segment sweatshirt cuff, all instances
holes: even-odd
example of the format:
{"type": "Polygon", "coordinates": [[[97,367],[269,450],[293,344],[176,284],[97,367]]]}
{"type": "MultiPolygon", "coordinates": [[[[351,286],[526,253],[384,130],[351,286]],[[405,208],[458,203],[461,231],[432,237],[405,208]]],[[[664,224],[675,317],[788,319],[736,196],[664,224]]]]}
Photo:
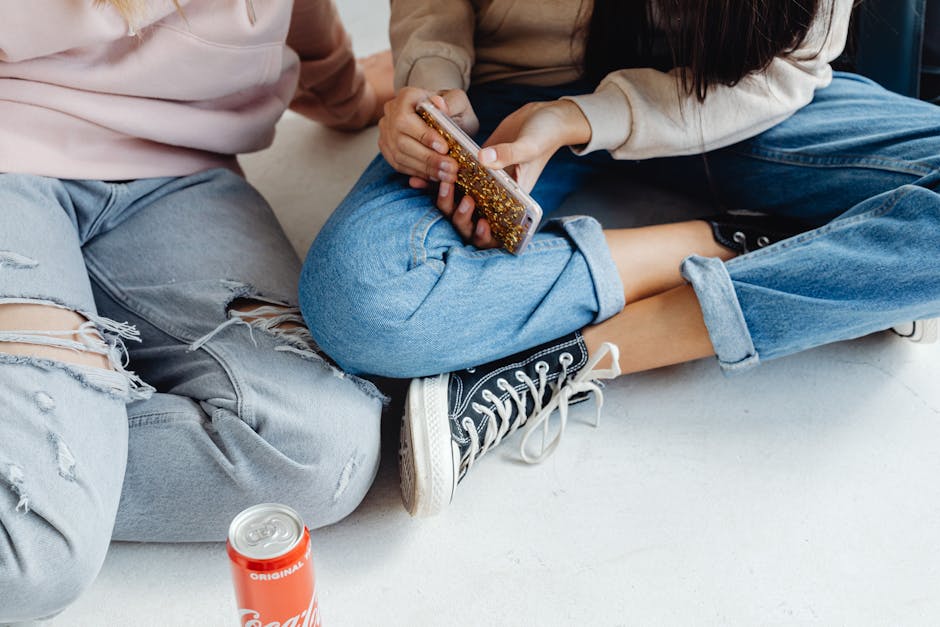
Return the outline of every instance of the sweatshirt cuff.
{"type": "Polygon", "coordinates": [[[452,89],[466,89],[464,78],[458,65],[447,59],[440,57],[421,57],[414,62],[405,81],[406,86],[423,88],[435,92],[452,89]]]}
{"type": "Polygon", "coordinates": [[[563,99],[573,101],[581,110],[589,122],[591,129],[591,138],[587,145],[572,147],[572,151],[581,156],[598,150],[614,151],[628,141],[632,131],[632,113],[629,101],[621,90],[611,84],[602,84],[594,93],[576,96],[564,96],[563,99]]]}

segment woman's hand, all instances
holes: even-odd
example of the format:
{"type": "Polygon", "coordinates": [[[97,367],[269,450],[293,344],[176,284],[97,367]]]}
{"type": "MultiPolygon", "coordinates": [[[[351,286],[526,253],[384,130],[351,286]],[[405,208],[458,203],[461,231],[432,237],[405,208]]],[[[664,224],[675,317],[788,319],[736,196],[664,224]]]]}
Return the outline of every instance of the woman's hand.
{"type": "Polygon", "coordinates": [[[426,188],[429,181],[452,183],[456,181],[457,162],[448,155],[448,147],[444,138],[426,124],[416,111],[416,106],[428,97],[442,111],[449,116],[471,136],[478,130],[479,124],[465,92],[461,90],[450,90],[437,94],[413,87],[405,87],[400,90],[394,99],[385,104],[385,114],[379,123],[380,134],[379,147],[384,157],[397,171],[410,176],[410,186],[417,188],[426,188]]]}
{"type": "Polygon", "coordinates": [[[589,143],[591,136],[591,128],[587,119],[575,103],[567,100],[529,103],[511,114],[503,120],[484,144],[478,158],[481,164],[494,169],[501,168],[510,171],[522,188],[528,192],[532,190],[547,162],[562,147],[589,143]]]}
{"type": "MultiPolygon", "coordinates": [[[[547,162],[563,146],[584,144],[590,141],[591,129],[586,118],[575,103],[565,100],[527,104],[505,118],[485,143],[478,156],[480,163],[492,169],[507,169],[527,192],[532,190],[547,162]]],[[[473,222],[473,200],[466,196],[455,206],[453,185],[447,182],[440,182],[437,206],[452,222],[464,240],[481,249],[492,248],[500,245],[492,237],[489,225],[483,217],[473,222]]]]}
{"type": "Polygon", "coordinates": [[[379,122],[384,112],[384,105],[394,97],[392,53],[389,49],[366,57],[356,59],[363,72],[366,82],[375,95],[375,106],[369,121],[370,126],[379,122]]]}

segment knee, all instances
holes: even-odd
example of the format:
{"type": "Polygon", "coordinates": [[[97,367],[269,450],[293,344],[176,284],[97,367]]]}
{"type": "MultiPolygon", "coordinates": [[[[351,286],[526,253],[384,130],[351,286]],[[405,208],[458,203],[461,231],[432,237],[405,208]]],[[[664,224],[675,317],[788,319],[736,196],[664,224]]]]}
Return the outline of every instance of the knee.
{"type": "Polygon", "coordinates": [[[426,298],[431,288],[427,283],[437,279],[428,268],[420,268],[378,280],[358,274],[361,270],[341,259],[319,255],[312,249],[300,277],[299,304],[311,333],[321,349],[346,371],[354,374],[365,373],[397,378],[412,376],[402,369],[402,359],[419,348],[426,346],[429,327],[421,322],[431,306],[426,298]]]}
{"type": "Polygon", "coordinates": [[[453,293],[453,287],[463,285],[468,269],[435,253],[417,263],[394,247],[374,249],[364,246],[343,251],[322,248],[315,242],[306,259],[300,277],[298,295],[299,305],[310,332],[320,348],[345,371],[354,374],[364,373],[393,378],[410,378],[423,369],[426,352],[452,331],[447,322],[454,317],[458,300],[453,293]]]}
{"type": "Polygon", "coordinates": [[[297,411],[289,422],[260,429],[259,433],[264,442],[252,471],[260,473],[252,483],[254,502],[279,501],[296,509],[310,528],[321,527],[342,520],[357,508],[370,488],[378,468],[380,456],[380,425],[382,401],[377,395],[364,392],[350,379],[329,374],[284,399],[297,411]]]}
{"type": "Polygon", "coordinates": [[[11,512],[17,518],[0,517],[0,585],[3,601],[0,605],[0,623],[43,619],[61,612],[89,587],[99,572],[109,545],[110,529],[93,533],[81,529],[81,525],[73,525],[73,535],[62,532],[34,512],[11,512]]]}
{"type": "Polygon", "coordinates": [[[463,245],[459,237],[429,202],[425,191],[409,189],[385,163],[371,166],[365,182],[361,181],[325,224],[308,252],[299,280],[299,303],[308,327],[322,349],[348,372],[376,374],[391,377],[402,377],[398,362],[426,338],[428,327],[424,321],[440,312],[444,299],[435,296],[442,292],[442,278],[450,264],[449,250],[463,245]]]}

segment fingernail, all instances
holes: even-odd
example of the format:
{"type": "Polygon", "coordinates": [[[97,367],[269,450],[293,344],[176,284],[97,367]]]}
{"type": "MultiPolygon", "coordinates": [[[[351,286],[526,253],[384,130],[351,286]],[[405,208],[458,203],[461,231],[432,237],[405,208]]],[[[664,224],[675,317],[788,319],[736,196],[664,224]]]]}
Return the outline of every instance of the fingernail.
{"type": "Polygon", "coordinates": [[[447,171],[442,169],[438,173],[438,178],[442,181],[450,181],[451,177],[451,174],[447,171]]]}
{"type": "Polygon", "coordinates": [[[482,221],[478,221],[475,228],[475,235],[481,238],[484,232],[484,225],[482,221]]]}
{"type": "Polygon", "coordinates": [[[467,198],[463,198],[459,203],[456,211],[461,214],[464,214],[468,212],[470,208],[470,204],[467,198]]]}
{"type": "Polygon", "coordinates": [[[444,198],[450,194],[450,183],[445,182],[441,181],[439,188],[439,197],[444,198]]]}
{"type": "Polygon", "coordinates": [[[456,172],[457,168],[456,164],[449,162],[443,162],[440,166],[441,171],[446,172],[456,172]]]}
{"type": "Polygon", "coordinates": [[[433,151],[434,150],[442,154],[446,152],[446,145],[440,142],[436,141],[432,144],[433,151]]]}
{"type": "Polygon", "coordinates": [[[495,150],[491,148],[485,148],[481,153],[480,158],[481,162],[485,164],[493,162],[497,160],[497,154],[495,150]]]}

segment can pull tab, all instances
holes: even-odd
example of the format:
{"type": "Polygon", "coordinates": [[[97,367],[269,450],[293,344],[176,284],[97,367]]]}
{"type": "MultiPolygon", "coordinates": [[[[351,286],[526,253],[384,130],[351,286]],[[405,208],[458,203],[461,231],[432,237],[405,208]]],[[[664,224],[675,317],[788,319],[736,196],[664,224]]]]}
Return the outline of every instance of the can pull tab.
{"type": "Polygon", "coordinates": [[[288,544],[293,541],[293,537],[289,528],[276,515],[248,526],[244,531],[246,544],[253,547],[261,546],[266,547],[288,544]]]}

